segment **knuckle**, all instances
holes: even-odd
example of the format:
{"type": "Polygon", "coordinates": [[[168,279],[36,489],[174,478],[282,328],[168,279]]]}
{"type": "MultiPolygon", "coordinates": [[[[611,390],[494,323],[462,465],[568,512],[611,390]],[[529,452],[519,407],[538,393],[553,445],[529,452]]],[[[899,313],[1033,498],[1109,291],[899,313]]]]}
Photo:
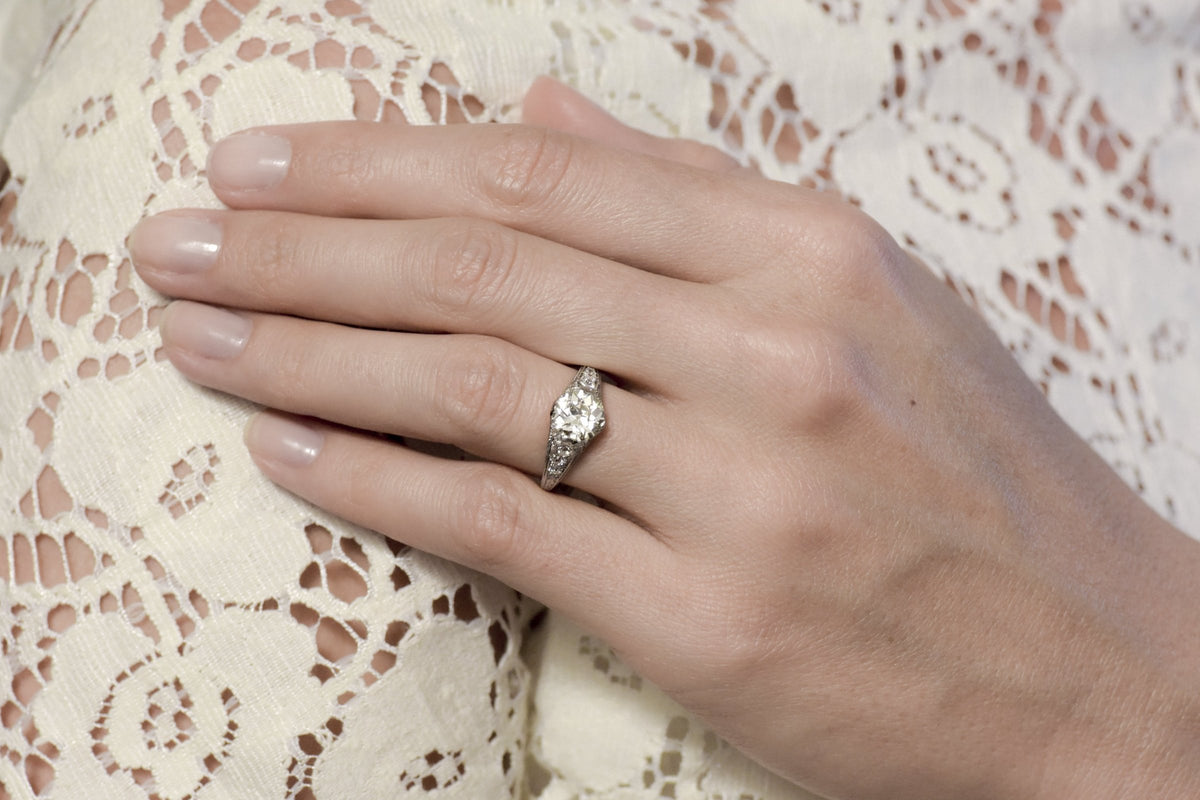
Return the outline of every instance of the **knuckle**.
{"type": "Polygon", "coordinates": [[[504,226],[483,222],[472,221],[452,226],[445,236],[440,237],[432,261],[435,271],[430,282],[430,299],[442,312],[455,314],[474,312],[494,305],[513,274],[517,260],[517,236],[504,226]]]}
{"type": "Polygon", "coordinates": [[[760,403],[766,398],[772,413],[781,419],[790,421],[789,429],[798,434],[818,434],[853,417],[871,396],[872,384],[870,368],[864,352],[851,337],[837,330],[801,324],[786,327],[748,323],[743,325],[734,341],[734,351],[728,355],[734,362],[754,370],[758,378],[749,384],[755,387],[753,402],[760,403]]]}
{"type": "Polygon", "coordinates": [[[285,332],[267,329],[261,319],[254,334],[260,338],[258,351],[269,354],[268,358],[258,359],[258,374],[255,380],[262,402],[273,407],[296,409],[302,405],[297,399],[310,397],[309,388],[313,371],[313,354],[297,344],[294,337],[288,336],[285,332]]]}
{"type": "Polygon", "coordinates": [[[337,482],[339,506],[333,510],[354,521],[364,524],[378,516],[381,505],[385,506],[394,495],[393,488],[386,485],[393,473],[392,466],[379,451],[371,448],[344,459],[337,470],[331,470],[337,482]]]}
{"type": "Polygon", "coordinates": [[[819,433],[855,417],[860,408],[870,400],[871,382],[865,354],[847,337],[836,332],[805,336],[802,342],[797,342],[798,361],[803,365],[796,372],[796,384],[793,388],[793,396],[800,400],[795,405],[797,420],[801,427],[811,433],[819,433]]]}
{"type": "Polygon", "coordinates": [[[573,157],[571,141],[566,135],[543,128],[515,127],[504,131],[497,142],[486,149],[479,160],[482,186],[488,200],[513,212],[520,213],[538,210],[556,197],[567,176],[573,157]]]}
{"type": "Polygon", "coordinates": [[[380,179],[388,171],[384,156],[378,148],[364,145],[357,137],[347,136],[343,139],[329,142],[315,156],[320,159],[313,169],[314,176],[329,182],[341,195],[350,196],[358,190],[366,188],[380,179]]]}
{"type": "Polygon", "coordinates": [[[878,298],[880,292],[893,284],[902,250],[886,230],[867,214],[852,206],[841,203],[835,212],[832,223],[825,228],[829,237],[825,248],[832,257],[827,263],[830,286],[838,295],[853,299],[878,298]]]}
{"type": "Polygon", "coordinates": [[[717,686],[746,681],[762,669],[770,650],[764,639],[766,635],[757,623],[754,610],[746,606],[739,606],[737,613],[729,615],[737,620],[737,624],[727,624],[720,631],[723,637],[723,646],[710,652],[708,656],[708,670],[717,686]]]}
{"type": "Polygon", "coordinates": [[[689,628],[678,647],[686,654],[688,663],[694,665],[693,669],[679,672],[665,682],[670,692],[679,696],[691,707],[708,712],[718,711],[727,705],[721,698],[723,687],[743,684],[764,669],[771,659],[773,630],[779,630],[779,611],[757,608],[762,593],[756,589],[729,592],[727,577],[700,575],[693,590],[686,591],[682,607],[696,610],[689,620],[689,628]],[[725,595],[720,601],[713,603],[714,589],[719,589],[717,596],[725,595]]]}
{"type": "Polygon", "coordinates": [[[714,147],[694,140],[679,140],[674,145],[677,149],[677,156],[680,161],[700,168],[718,172],[728,171],[738,167],[738,162],[733,157],[714,147]]]}
{"type": "Polygon", "coordinates": [[[442,398],[442,411],[453,430],[457,431],[463,443],[483,441],[495,443],[515,417],[524,391],[524,377],[507,348],[495,340],[484,337],[467,340],[466,346],[441,361],[436,368],[435,387],[436,396],[442,398]]]}
{"type": "Polygon", "coordinates": [[[281,288],[294,284],[297,267],[305,257],[304,250],[307,239],[305,232],[285,216],[273,214],[256,219],[249,230],[243,230],[237,240],[240,245],[234,251],[233,256],[237,264],[236,272],[243,284],[242,288],[257,306],[263,308],[276,308],[282,298],[281,288]]]}
{"type": "Polygon", "coordinates": [[[521,557],[524,521],[523,498],[529,488],[520,486],[516,482],[526,480],[510,470],[492,465],[481,465],[465,474],[459,495],[462,499],[459,509],[458,530],[465,559],[470,565],[488,572],[518,562],[521,557]]]}

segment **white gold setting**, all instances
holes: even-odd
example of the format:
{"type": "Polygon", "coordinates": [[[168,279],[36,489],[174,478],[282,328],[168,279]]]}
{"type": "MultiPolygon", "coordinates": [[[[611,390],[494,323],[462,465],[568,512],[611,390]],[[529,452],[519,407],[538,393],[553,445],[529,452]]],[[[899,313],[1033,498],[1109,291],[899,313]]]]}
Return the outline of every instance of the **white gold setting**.
{"type": "Polygon", "coordinates": [[[549,491],[555,488],[575,460],[604,428],[606,423],[604,407],[601,397],[601,380],[597,370],[588,366],[581,366],[571,383],[557,399],[551,409],[545,466],[541,480],[541,487],[549,491]]]}

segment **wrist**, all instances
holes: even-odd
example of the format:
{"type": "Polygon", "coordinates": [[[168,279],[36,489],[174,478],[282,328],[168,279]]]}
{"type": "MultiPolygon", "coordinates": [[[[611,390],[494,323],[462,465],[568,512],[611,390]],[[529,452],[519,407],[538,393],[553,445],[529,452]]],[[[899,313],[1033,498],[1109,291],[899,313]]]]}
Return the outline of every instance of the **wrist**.
{"type": "Polygon", "coordinates": [[[1195,624],[1194,609],[1200,607],[1200,544],[1157,514],[1076,436],[1070,441],[1058,443],[1058,451],[1064,458],[1056,474],[1040,474],[1040,481],[1028,487],[1037,515],[1025,521],[1031,560],[1039,564],[1043,574],[1086,605],[1134,651],[1186,689],[1200,696],[1200,625],[1195,624]]]}
{"type": "Polygon", "coordinates": [[[1036,800],[1098,800],[1135,797],[1174,798],[1200,797],[1200,697],[1181,688],[1170,676],[1158,674],[1143,661],[1136,676],[1119,669],[1105,671],[1112,677],[1099,683],[1062,724],[1052,746],[1045,753],[1035,795],[1036,800]]]}

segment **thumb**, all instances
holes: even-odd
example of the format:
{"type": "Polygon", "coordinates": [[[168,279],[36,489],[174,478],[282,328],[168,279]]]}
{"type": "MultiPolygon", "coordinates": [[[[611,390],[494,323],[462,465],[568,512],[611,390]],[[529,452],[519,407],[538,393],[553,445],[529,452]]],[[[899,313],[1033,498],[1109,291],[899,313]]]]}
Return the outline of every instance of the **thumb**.
{"type": "Polygon", "coordinates": [[[533,82],[523,101],[522,118],[525,123],[542,126],[591,139],[608,145],[720,172],[732,171],[740,168],[740,164],[730,156],[713,147],[692,140],[658,137],[624,124],[595,103],[565,84],[543,75],[533,82]]]}

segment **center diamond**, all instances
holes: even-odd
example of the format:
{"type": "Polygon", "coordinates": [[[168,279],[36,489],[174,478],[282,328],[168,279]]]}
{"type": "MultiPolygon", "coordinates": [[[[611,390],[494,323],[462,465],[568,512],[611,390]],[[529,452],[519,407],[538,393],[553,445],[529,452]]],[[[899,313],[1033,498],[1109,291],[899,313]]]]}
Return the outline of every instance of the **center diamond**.
{"type": "Polygon", "coordinates": [[[589,440],[603,428],[605,419],[603,405],[597,395],[580,386],[571,386],[554,404],[551,421],[551,429],[560,433],[571,442],[581,443],[589,440]]]}

